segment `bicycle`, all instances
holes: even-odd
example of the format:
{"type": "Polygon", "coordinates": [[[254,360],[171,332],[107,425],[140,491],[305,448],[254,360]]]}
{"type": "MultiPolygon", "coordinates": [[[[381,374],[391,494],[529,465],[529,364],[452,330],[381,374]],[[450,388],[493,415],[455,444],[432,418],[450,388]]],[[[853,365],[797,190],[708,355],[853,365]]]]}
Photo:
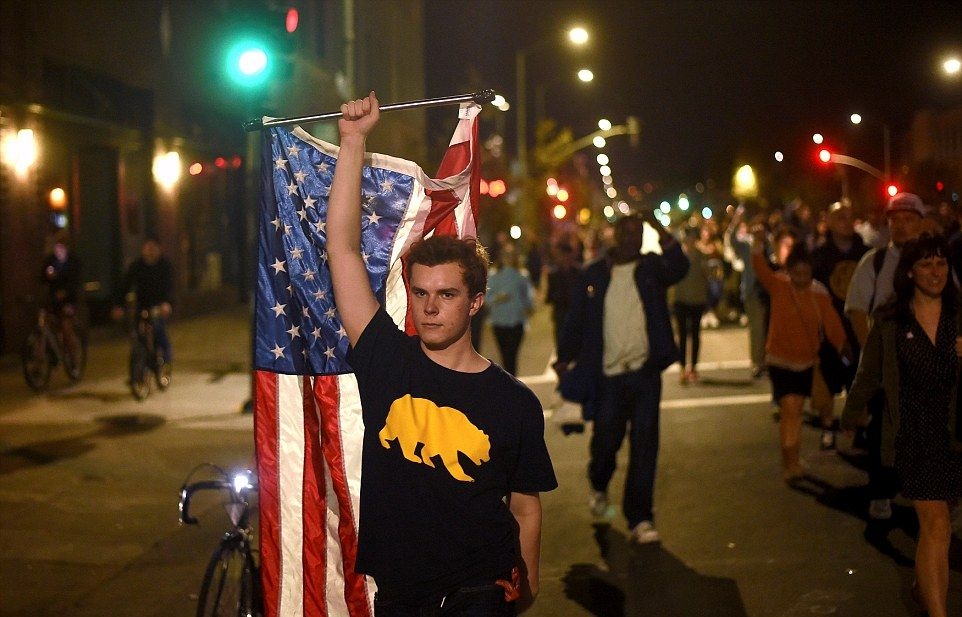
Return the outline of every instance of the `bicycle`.
{"type": "Polygon", "coordinates": [[[246,470],[229,474],[217,466],[206,464],[192,470],[180,491],[179,518],[181,524],[198,524],[198,519],[189,514],[191,498],[198,491],[212,490],[221,492],[227,496],[224,506],[232,525],[222,537],[207,566],[198,597],[196,617],[259,617],[263,615],[259,568],[251,514],[250,497],[257,491],[252,471],[246,470]],[[188,481],[201,468],[212,469],[218,477],[212,480],[188,481]]]}
{"type": "Polygon", "coordinates": [[[67,313],[62,318],[53,311],[41,306],[38,311],[37,323],[27,337],[21,354],[23,373],[28,386],[35,391],[42,392],[48,387],[53,367],[61,364],[71,382],[76,382],[81,379],[85,370],[87,355],[87,338],[84,328],[67,313]],[[72,328],[64,328],[61,319],[72,319],[72,328]]]}
{"type": "Polygon", "coordinates": [[[151,389],[151,380],[155,381],[160,390],[167,390],[171,381],[171,365],[165,360],[163,351],[157,347],[155,334],[156,322],[163,317],[158,306],[134,311],[131,328],[131,351],[129,361],[129,386],[134,398],[141,401],[147,398],[151,389]]]}

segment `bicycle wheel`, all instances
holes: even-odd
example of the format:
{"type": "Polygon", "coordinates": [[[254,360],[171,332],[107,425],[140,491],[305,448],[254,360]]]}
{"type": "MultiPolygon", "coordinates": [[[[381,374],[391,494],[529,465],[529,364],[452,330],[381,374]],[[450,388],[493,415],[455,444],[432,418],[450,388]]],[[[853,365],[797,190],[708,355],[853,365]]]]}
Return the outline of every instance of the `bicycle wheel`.
{"type": "Polygon", "coordinates": [[[64,340],[64,361],[65,369],[70,380],[74,382],[79,381],[83,376],[85,370],[87,355],[87,338],[85,333],[81,333],[73,332],[69,340],[64,340]]]}
{"type": "Polygon", "coordinates": [[[223,539],[208,564],[198,598],[197,617],[258,617],[262,614],[255,602],[256,567],[249,547],[235,536],[223,539]]]}
{"type": "Polygon", "coordinates": [[[28,386],[32,389],[39,392],[44,390],[49,382],[52,363],[46,340],[42,332],[34,331],[29,335],[22,352],[23,373],[28,386]]]}
{"type": "Polygon", "coordinates": [[[146,350],[139,341],[135,341],[131,350],[129,372],[129,384],[131,392],[136,400],[143,400],[149,395],[150,387],[151,373],[149,369],[146,350]]]}

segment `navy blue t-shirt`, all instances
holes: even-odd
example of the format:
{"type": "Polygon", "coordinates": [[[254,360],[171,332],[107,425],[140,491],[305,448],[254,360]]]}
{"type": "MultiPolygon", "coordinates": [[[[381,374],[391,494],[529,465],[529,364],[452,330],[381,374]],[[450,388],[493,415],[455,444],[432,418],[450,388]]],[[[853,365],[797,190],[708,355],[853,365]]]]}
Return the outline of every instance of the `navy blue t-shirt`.
{"type": "Polygon", "coordinates": [[[425,355],[417,338],[402,333],[382,308],[376,313],[347,357],[357,378],[363,410],[364,430],[357,571],[373,576],[380,590],[409,598],[447,592],[462,582],[501,577],[518,563],[516,523],[504,500],[510,492],[534,493],[552,490],[557,484],[544,440],[544,413],[537,398],[526,386],[493,363],[480,373],[463,373],[440,366],[425,355]]]}

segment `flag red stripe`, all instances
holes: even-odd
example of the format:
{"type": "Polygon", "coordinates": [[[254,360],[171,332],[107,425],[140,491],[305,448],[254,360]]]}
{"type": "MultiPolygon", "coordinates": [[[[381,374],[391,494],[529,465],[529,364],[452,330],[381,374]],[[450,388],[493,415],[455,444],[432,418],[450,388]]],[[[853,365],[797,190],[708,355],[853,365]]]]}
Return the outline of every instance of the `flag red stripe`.
{"type": "Polygon", "coordinates": [[[278,615],[278,597],[280,586],[279,574],[280,562],[279,501],[278,436],[277,413],[277,373],[254,370],[253,402],[254,406],[254,425],[259,495],[259,534],[261,557],[261,575],[265,616],[278,615]]]}
{"type": "Polygon", "coordinates": [[[368,593],[365,576],[357,573],[355,567],[357,553],[356,514],[353,510],[349,491],[343,451],[344,441],[341,434],[340,413],[341,407],[340,394],[337,376],[320,377],[315,380],[314,395],[318,407],[321,411],[321,447],[331,478],[332,488],[337,497],[338,515],[338,534],[342,560],[342,570],[344,574],[344,597],[351,617],[366,617],[370,615],[368,593]]]}
{"type": "MultiPolygon", "coordinates": [[[[328,614],[326,599],[326,574],[327,560],[326,537],[326,499],[327,495],[323,460],[321,455],[319,411],[312,393],[312,377],[305,376],[302,386],[302,396],[304,427],[304,460],[302,494],[303,545],[302,554],[304,615],[321,617],[328,614]]],[[[322,381],[331,378],[319,377],[315,381],[322,381]]]]}

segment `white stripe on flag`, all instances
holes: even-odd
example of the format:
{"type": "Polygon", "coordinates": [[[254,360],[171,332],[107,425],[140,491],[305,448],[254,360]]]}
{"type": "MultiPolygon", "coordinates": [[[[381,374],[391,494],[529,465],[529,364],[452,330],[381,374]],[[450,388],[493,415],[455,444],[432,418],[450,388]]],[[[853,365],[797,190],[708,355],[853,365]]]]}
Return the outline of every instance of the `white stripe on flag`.
{"type": "Polygon", "coordinates": [[[297,375],[278,375],[279,451],[279,489],[281,564],[279,615],[286,617],[301,617],[303,613],[303,521],[302,504],[303,468],[305,452],[304,447],[303,395],[302,390],[304,377],[297,375]]]}

